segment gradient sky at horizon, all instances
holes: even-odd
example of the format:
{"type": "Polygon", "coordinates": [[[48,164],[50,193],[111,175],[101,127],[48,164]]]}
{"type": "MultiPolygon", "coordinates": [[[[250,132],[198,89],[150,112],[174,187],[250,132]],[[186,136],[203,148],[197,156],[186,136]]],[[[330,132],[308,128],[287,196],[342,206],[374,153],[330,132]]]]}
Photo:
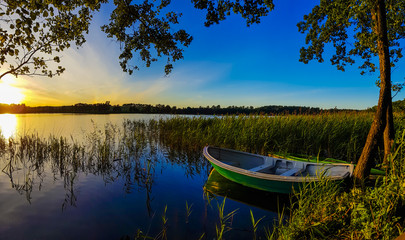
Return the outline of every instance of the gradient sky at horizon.
{"type": "MultiPolygon", "coordinates": [[[[345,72],[338,71],[335,66],[331,65],[328,57],[334,49],[326,48],[325,63],[312,62],[305,64],[299,62],[299,50],[305,43],[305,35],[298,32],[297,24],[316,4],[295,0],[282,1],[276,0],[274,10],[258,24],[248,27],[240,16],[232,15],[218,25],[204,28],[205,12],[193,8],[192,3],[185,1],[173,1],[173,8],[183,13],[179,26],[189,32],[195,39],[184,52],[184,59],[175,63],[173,72],[165,78],[163,69],[165,58],[148,68],[135,57],[135,62],[141,66],[141,70],[136,72],[131,76],[122,72],[118,62],[119,44],[102,33],[99,27],[108,22],[111,6],[105,5],[95,16],[85,45],[78,49],[74,47],[62,53],[62,63],[66,70],[61,76],[52,78],[40,77],[19,77],[13,85],[21,90],[25,95],[24,103],[29,106],[52,105],[71,105],[77,103],[93,103],[109,101],[113,104],[138,103],[153,104],[162,104],[180,107],[191,106],[193,107],[219,105],[223,107],[234,105],[241,106],[287,105],[332,108],[364,109],[377,104],[379,89],[374,85],[379,73],[361,75],[356,66],[349,66],[345,72]]],[[[393,82],[403,82],[405,73],[400,60],[391,77],[393,82]]],[[[405,94],[401,92],[394,100],[404,99],[405,94]]]]}

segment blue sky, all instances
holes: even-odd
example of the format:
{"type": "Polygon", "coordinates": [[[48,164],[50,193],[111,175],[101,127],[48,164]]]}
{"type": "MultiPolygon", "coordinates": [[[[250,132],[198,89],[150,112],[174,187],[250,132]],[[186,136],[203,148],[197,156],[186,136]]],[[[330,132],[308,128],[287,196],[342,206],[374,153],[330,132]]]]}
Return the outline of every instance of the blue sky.
{"type": "MultiPolygon", "coordinates": [[[[363,109],[377,104],[379,90],[374,83],[378,76],[377,73],[362,76],[356,66],[348,67],[345,72],[338,71],[335,66],[331,65],[327,57],[334,49],[326,49],[325,63],[312,62],[305,64],[299,62],[299,50],[304,44],[305,35],[299,33],[296,24],[308,13],[317,1],[288,0],[284,1],[277,0],[273,11],[258,24],[247,28],[245,22],[240,16],[232,15],[218,25],[204,27],[204,12],[193,8],[189,1],[173,1],[173,8],[183,13],[179,27],[186,29],[195,39],[184,53],[184,59],[175,63],[173,72],[165,78],[163,68],[165,58],[148,68],[135,57],[134,61],[141,66],[141,70],[130,76],[122,72],[118,62],[119,44],[105,36],[99,27],[109,19],[110,7],[106,5],[95,17],[85,45],[79,49],[73,48],[63,53],[62,62],[67,70],[62,76],[50,79],[38,77],[19,79],[19,87],[25,90],[27,105],[67,105],[82,102],[90,103],[110,101],[114,104],[135,103],[158,104],[166,104],[179,107],[220,105],[224,107],[232,105],[240,106],[293,105],[327,108],[344,108],[363,109]]],[[[398,66],[393,73],[393,82],[404,82],[404,69],[398,66]]],[[[403,99],[405,95],[401,93],[394,100],[403,99]]]]}

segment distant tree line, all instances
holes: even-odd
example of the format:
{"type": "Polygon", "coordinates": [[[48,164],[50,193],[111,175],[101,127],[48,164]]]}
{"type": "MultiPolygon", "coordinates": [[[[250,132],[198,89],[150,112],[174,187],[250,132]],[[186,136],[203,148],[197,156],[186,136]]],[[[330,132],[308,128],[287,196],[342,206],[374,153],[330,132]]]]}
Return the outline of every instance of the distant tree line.
{"type": "MultiPolygon", "coordinates": [[[[398,100],[394,102],[392,102],[393,113],[394,112],[405,112],[405,99],[401,100],[398,100]]],[[[377,106],[373,106],[373,107],[367,109],[367,111],[374,112],[378,111],[377,110],[377,106]]]]}
{"type": "Polygon", "coordinates": [[[177,108],[179,107],[160,104],[155,105],[145,104],[138,104],[132,103],[120,105],[111,105],[109,101],[102,103],[90,104],[82,103],[78,103],[74,105],[66,106],[46,106],[30,107],[23,104],[0,104],[0,113],[76,113],[99,114],[128,113],[162,114],[179,114],[210,115],[243,114],[316,114],[324,112],[349,111],[335,108],[333,109],[323,109],[315,107],[291,106],[280,106],[274,105],[258,107],[248,106],[229,106],[224,108],[219,105],[208,106],[204,107],[191,107],[177,108]]]}

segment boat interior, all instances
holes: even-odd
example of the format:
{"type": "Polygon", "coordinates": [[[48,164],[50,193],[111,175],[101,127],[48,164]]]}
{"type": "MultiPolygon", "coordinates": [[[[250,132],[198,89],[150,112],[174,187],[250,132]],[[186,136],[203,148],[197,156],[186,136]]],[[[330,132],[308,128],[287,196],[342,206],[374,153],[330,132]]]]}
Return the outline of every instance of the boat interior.
{"type": "Polygon", "coordinates": [[[213,147],[209,147],[208,152],[214,158],[226,164],[236,167],[255,172],[284,176],[318,176],[322,175],[329,176],[343,176],[350,173],[350,165],[337,165],[319,164],[315,163],[294,161],[258,155],[213,147]]]}

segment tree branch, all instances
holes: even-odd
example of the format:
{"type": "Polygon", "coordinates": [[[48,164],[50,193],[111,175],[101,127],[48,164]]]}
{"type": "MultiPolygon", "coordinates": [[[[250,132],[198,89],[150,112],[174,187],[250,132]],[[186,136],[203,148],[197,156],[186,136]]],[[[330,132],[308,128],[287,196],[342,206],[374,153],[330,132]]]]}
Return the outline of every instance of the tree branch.
{"type": "Polygon", "coordinates": [[[30,53],[30,54],[26,54],[23,58],[21,63],[15,68],[9,70],[0,75],[0,79],[2,79],[5,75],[9,74],[13,74],[20,69],[20,68],[28,63],[30,63],[29,62],[36,52],[37,52],[45,45],[41,45],[30,53]],[[25,59],[27,56],[28,55],[28,57],[29,58],[25,59]]]}

